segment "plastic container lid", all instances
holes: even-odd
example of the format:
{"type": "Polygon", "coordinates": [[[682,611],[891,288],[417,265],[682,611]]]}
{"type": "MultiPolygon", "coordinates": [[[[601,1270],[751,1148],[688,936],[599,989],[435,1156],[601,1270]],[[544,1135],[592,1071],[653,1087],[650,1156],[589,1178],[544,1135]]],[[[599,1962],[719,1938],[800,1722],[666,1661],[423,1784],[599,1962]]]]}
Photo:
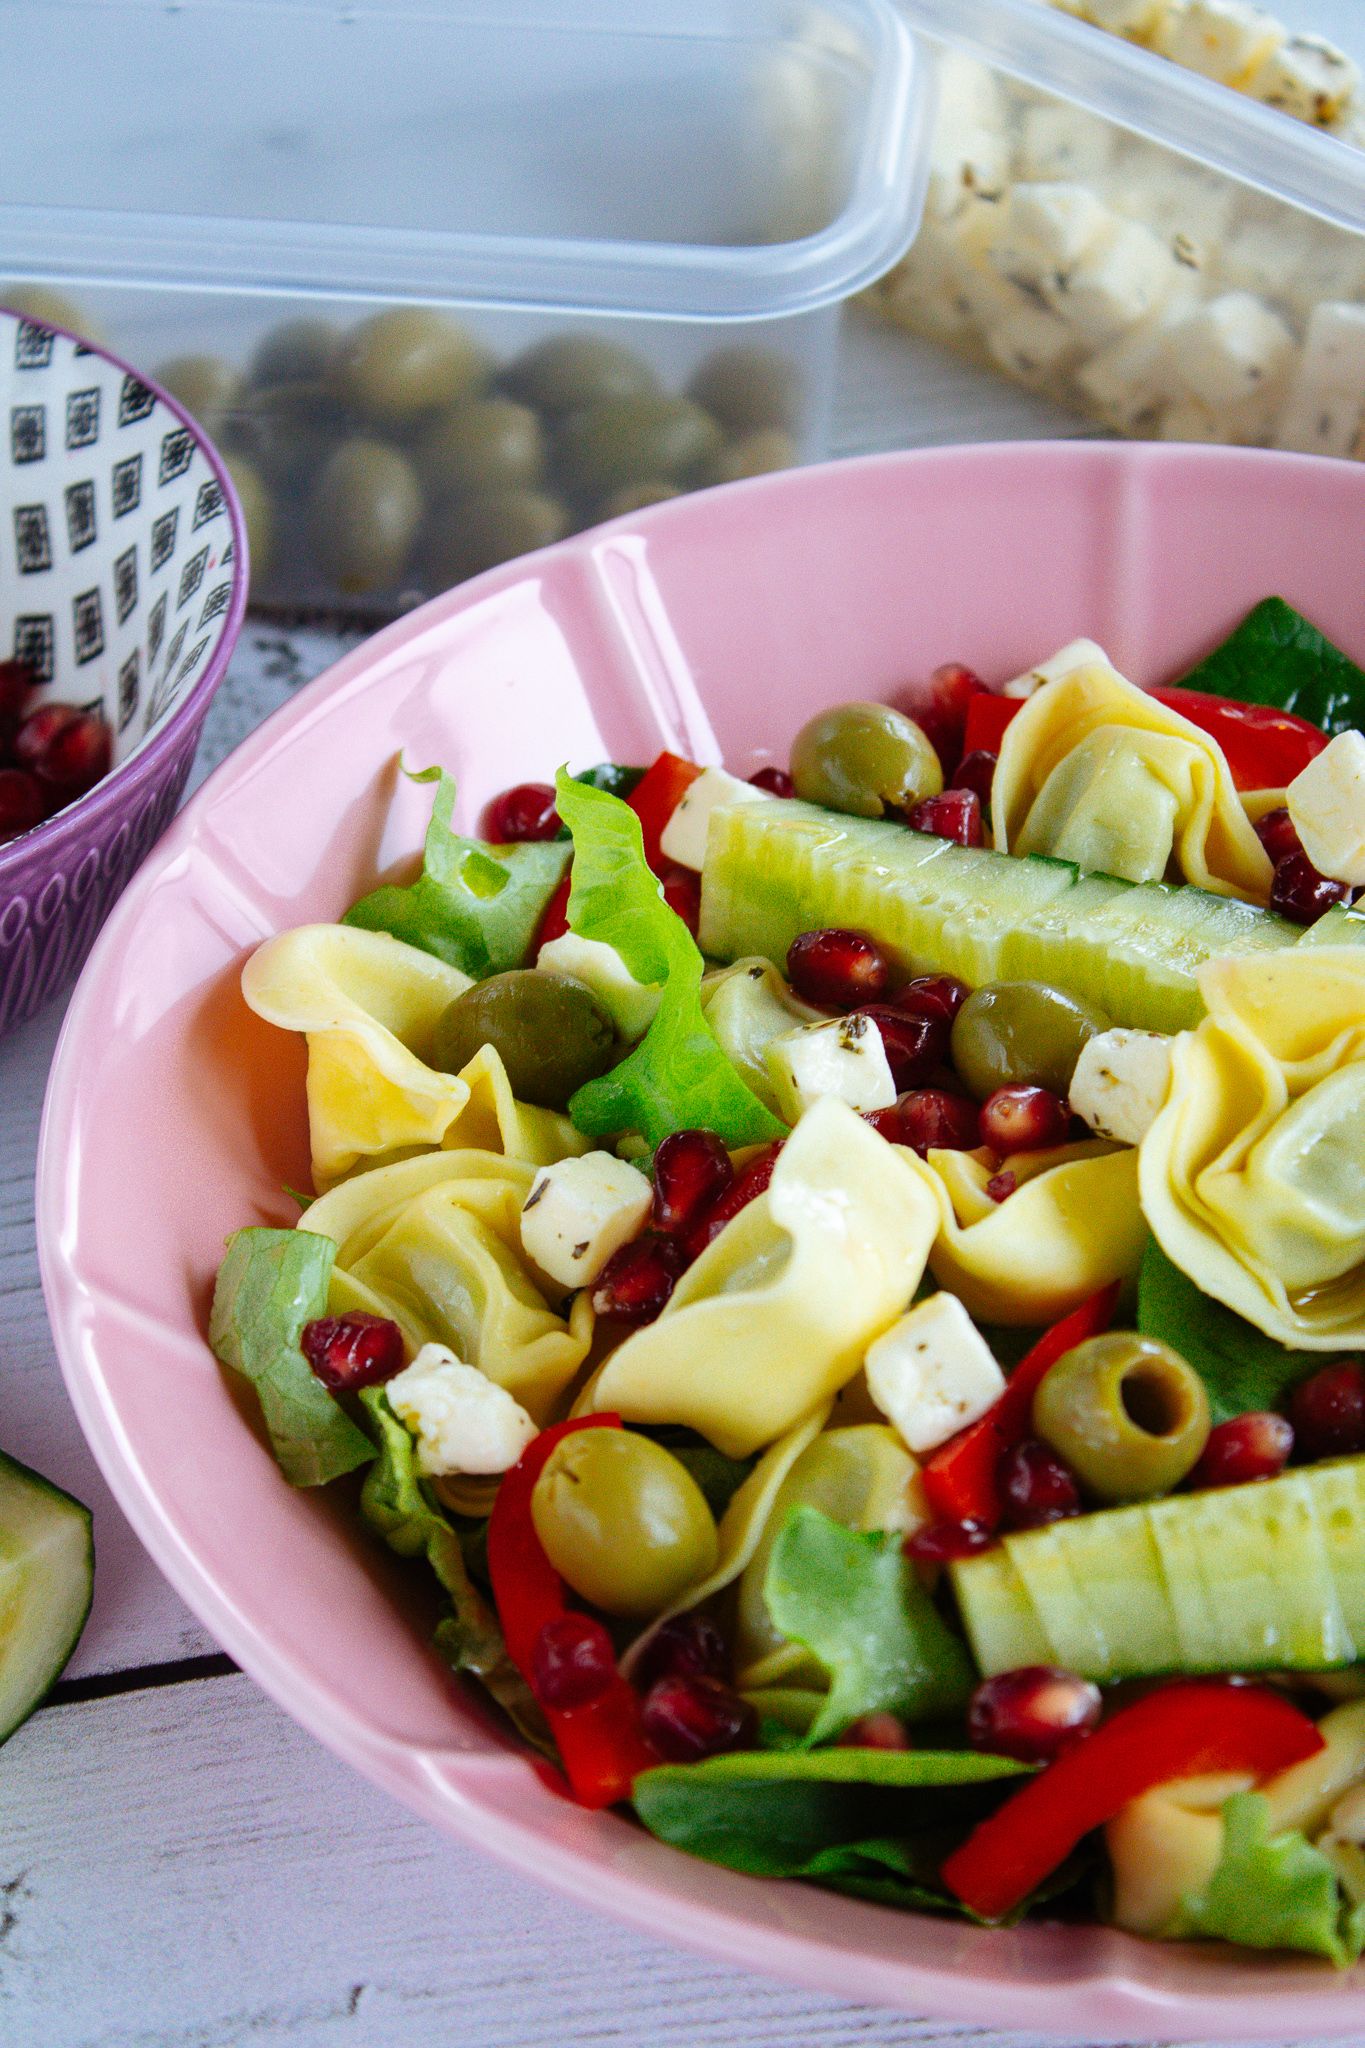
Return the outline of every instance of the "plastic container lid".
{"type": "Polygon", "coordinates": [[[833,302],[870,282],[903,254],[919,218],[932,114],[932,72],[891,0],[650,0],[446,0],[435,8],[413,0],[185,0],[171,7],[158,0],[2,0],[0,45],[7,111],[0,138],[0,276],[198,289],[623,311],[680,319],[776,318],[833,302]]]}

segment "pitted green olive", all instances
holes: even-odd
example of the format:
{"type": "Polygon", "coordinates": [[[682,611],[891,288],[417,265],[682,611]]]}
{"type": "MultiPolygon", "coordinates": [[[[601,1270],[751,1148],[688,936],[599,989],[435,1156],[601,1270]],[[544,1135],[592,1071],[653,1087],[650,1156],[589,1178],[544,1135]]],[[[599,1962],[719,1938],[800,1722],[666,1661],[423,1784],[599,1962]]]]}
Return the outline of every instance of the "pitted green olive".
{"type": "Polygon", "coordinates": [[[887,806],[904,809],[943,790],[942,772],[938,757],[923,730],[903,714],[881,703],[844,703],[814,716],[797,734],[790,751],[790,770],[798,798],[858,816],[881,817],[887,806]]]}
{"type": "Polygon", "coordinates": [[[560,501],[542,492],[525,489],[499,489],[439,506],[429,522],[422,547],[431,588],[443,589],[502,562],[550,544],[568,532],[569,514],[560,501]]]}
{"type": "Polygon", "coordinates": [[[1211,1422],[1208,1398],[1202,1380],[1179,1354],[1165,1344],[1134,1332],[1114,1331],[1085,1340],[1057,1360],[1038,1387],[1032,1409],[1034,1431],[1068,1463],[1091,1493],[1105,1502],[1137,1501],[1168,1492],[1194,1467],[1209,1437],[1211,1422]]]}
{"type": "Polygon", "coordinates": [[[577,1088],[607,1070],[615,1051],[614,1029],[584,984],[568,976],[535,969],[517,969],[481,981],[452,1001],[435,1028],[430,1064],[441,1070],[457,1074],[485,1043],[492,1046],[502,1059],[514,1095],[522,1101],[562,1111],[577,1088]]]}
{"type": "Polygon", "coordinates": [[[606,1427],[573,1431],[555,1446],[534,1486],[530,1505],[534,1528],[551,1564],[578,1595],[609,1614],[646,1620],[662,1612],[685,1588],[702,1580],[715,1566],[718,1544],[716,1524],[699,1486],[679,1460],[651,1439],[629,1430],[606,1427]]]}
{"type": "Polygon", "coordinates": [[[644,479],[639,482],[623,486],[609,495],[602,503],[599,509],[601,519],[605,520],[633,513],[684,495],[680,486],[662,479],[644,479]]]}
{"type": "Polygon", "coordinates": [[[638,356],[615,341],[589,333],[554,334],[523,353],[501,374],[500,385],[507,393],[552,418],[607,399],[634,397],[658,391],[655,372],[638,356]]]}
{"type": "Polygon", "coordinates": [[[339,394],[367,420],[387,427],[401,427],[420,418],[423,414],[472,394],[485,380],[492,364],[488,353],[469,331],[435,309],[416,306],[395,306],[364,320],[344,337],[335,359],[334,374],[339,394]]]}
{"type": "Polygon", "coordinates": [[[722,434],[712,417],[687,399],[656,393],[604,400],[572,412],[563,420],[555,439],[553,458],[556,471],[569,495],[594,506],[625,485],[653,478],[685,484],[695,480],[719,451],[722,434]]]}
{"type": "Polygon", "coordinates": [[[414,464],[432,502],[497,489],[532,486],[540,480],[544,467],[544,437],[538,417],[532,409],[506,397],[470,398],[436,417],[425,430],[414,451],[414,464]]]}
{"type": "Polygon", "coordinates": [[[210,355],[187,355],[174,358],[160,365],[153,373],[154,380],[178,400],[211,437],[219,437],[227,413],[231,409],[239,389],[239,374],[221,359],[210,355]]]}
{"type": "Polygon", "coordinates": [[[336,449],[319,474],[308,507],[309,540],[320,569],[346,594],[356,594],[391,587],[402,576],[422,513],[422,492],[410,464],[395,448],[359,437],[336,449]]]}
{"type": "Polygon", "coordinates": [[[1009,1085],[1037,1085],[1066,1098],[1080,1052],[1091,1036],[1110,1028],[1107,1016],[1093,1003],[1041,982],[1023,981],[984,984],[965,999],[954,1020],[950,1042],[952,1063],[967,1089],[981,1103],[997,1089],[1009,1085]]]}
{"type": "Polygon", "coordinates": [[[720,450],[707,475],[706,482],[714,484],[730,482],[795,466],[799,460],[799,450],[793,437],[782,428],[756,429],[728,443],[720,450]]]}
{"type": "Polygon", "coordinates": [[[233,427],[233,440],[249,455],[271,487],[285,495],[294,495],[307,490],[330,455],[348,438],[353,422],[328,386],[319,381],[282,383],[244,392],[241,408],[233,427]]]}
{"type": "Polygon", "coordinates": [[[340,344],[340,332],[332,323],[316,319],[304,318],[285,323],[264,338],[253,355],[247,373],[247,384],[259,390],[282,384],[318,383],[329,375],[340,344]]]}
{"type": "Polygon", "coordinates": [[[734,346],[718,352],[701,365],[688,385],[688,395],[714,416],[731,435],[742,436],[765,428],[794,433],[801,414],[801,382],[799,369],[790,359],[767,351],[734,346]]]}
{"type": "Polygon", "coordinates": [[[238,495],[246,528],[249,567],[252,585],[258,587],[269,571],[274,542],[275,524],[275,509],[269,490],[253,465],[245,458],[235,454],[226,454],[223,460],[238,495]]]}
{"type": "Polygon", "coordinates": [[[0,307],[27,319],[56,326],[99,345],[104,339],[102,325],[87,317],[75,303],[62,294],[35,283],[0,283],[0,307]]]}

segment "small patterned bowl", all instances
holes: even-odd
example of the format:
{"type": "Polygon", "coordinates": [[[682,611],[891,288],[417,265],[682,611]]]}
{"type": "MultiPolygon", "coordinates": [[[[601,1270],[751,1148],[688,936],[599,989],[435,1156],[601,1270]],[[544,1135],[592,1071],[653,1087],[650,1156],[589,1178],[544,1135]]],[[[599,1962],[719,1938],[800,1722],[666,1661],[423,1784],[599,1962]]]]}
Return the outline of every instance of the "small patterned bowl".
{"type": "Polygon", "coordinates": [[[206,713],[239,632],[248,587],[245,533],[238,501],[217,452],[177,404],[115,358],[65,333],[0,311],[0,415],[7,427],[0,472],[0,657],[27,663],[39,682],[35,703],[58,699],[103,712],[113,735],[113,766],[99,784],[44,823],[0,848],[0,1035],[26,1020],[75,975],[112,903],[176,810],[206,713]]]}

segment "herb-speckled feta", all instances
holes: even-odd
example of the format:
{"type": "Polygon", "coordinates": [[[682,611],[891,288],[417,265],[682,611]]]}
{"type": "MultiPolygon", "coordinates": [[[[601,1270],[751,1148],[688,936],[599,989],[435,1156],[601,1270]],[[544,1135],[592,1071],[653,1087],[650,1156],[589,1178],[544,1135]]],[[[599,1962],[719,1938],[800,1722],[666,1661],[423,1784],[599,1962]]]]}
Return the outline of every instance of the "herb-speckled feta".
{"type": "Polygon", "coordinates": [[[764,1051],[782,1116],[793,1124],[816,1100],[833,1095],[859,1112],[892,1106],[897,1093],[881,1034],[874,1021],[855,1011],[849,1016],[814,1025],[800,1026],[769,1041],[764,1051]]]}
{"type": "Polygon", "coordinates": [[[871,1345],[865,1359],[866,1382],[873,1401],[916,1455],[931,1451],[986,1413],[1004,1390],[1006,1382],[999,1365],[957,1296],[943,1291],[917,1304],[871,1345]]]}
{"type": "Polygon", "coordinates": [[[665,859],[698,871],[703,868],[711,811],[719,806],[739,802],[772,801],[775,793],[742,780],[717,767],[708,767],[689,786],[665,825],[659,842],[665,859]]]}
{"type": "Polygon", "coordinates": [[[593,1283],[612,1254],[642,1228],[653,1204],[653,1189],[649,1180],[633,1166],[602,1150],[543,1166],[536,1174],[521,1213],[521,1239],[526,1255],[551,1278],[569,1288],[593,1283]]]}
{"type": "Polygon", "coordinates": [[[1170,1039],[1162,1034],[1118,1027],[1093,1035],[1084,1046],[1073,1073],[1069,1098],[1071,1110],[1083,1119],[1097,1136],[1136,1146],[1161,1110],[1170,1085],[1170,1039]]]}
{"type": "Polygon", "coordinates": [[[418,1470],[429,1477],[457,1474],[497,1474],[509,1469],[538,1432],[535,1423],[510,1393],[440,1343],[427,1343],[411,1364],[386,1384],[385,1394],[391,1409],[415,1437],[418,1470]]]}

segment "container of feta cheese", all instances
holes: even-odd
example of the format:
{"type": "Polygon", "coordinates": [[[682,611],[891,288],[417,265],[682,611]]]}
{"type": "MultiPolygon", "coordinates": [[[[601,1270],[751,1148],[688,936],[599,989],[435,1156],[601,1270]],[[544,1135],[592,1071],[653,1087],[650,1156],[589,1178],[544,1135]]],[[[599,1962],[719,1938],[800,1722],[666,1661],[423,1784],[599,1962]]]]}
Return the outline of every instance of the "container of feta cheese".
{"type": "Polygon", "coordinates": [[[939,97],[923,222],[910,252],[866,298],[894,323],[943,343],[1125,436],[1251,444],[1365,459],[1365,90],[1356,56],[1365,57],[1365,14],[1356,0],[1286,0],[1273,13],[1239,0],[900,0],[905,17],[938,53],[939,97]]]}

